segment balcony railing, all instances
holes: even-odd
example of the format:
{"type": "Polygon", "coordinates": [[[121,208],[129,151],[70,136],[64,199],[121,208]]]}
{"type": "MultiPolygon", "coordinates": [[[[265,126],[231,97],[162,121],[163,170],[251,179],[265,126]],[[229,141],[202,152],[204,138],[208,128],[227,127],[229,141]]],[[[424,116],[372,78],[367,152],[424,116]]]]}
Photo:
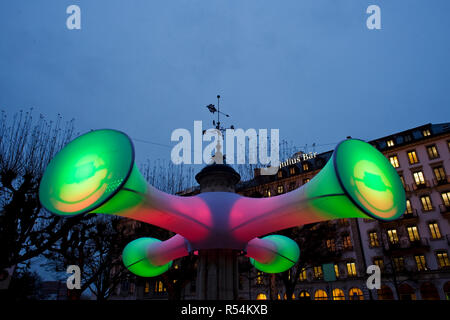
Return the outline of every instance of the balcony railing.
{"type": "Polygon", "coordinates": [[[440,204],[439,207],[440,213],[444,215],[446,215],[450,214],[450,205],[440,204]]]}
{"type": "Polygon", "coordinates": [[[412,207],[409,211],[408,208],[403,215],[402,218],[405,219],[418,218],[418,214],[416,209],[412,209],[412,207]]]}
{"type": "Polygon", "coordinates": [[[425,180],[421,182],[416,182],[412,184],[412,188],[414,191],[423,189],[430,188],[431,186],[431,184],[429,180],[425,180]]]}
{"type": "Polygon", "coordinates": [[[440,179],[433,179],[433,186],[438,186],[450,184],[450,175],[447,175],[445,176],[440,179]]]}
{"type": "Polygon", "coordinates": [[[404,239],[400,241],[394,243],[387,241],[384,244],[384,249],[387,251],[392,251],[408,249],[421,248],[429,248],[429,242],[428,238],[422,238],[412,241],[404,239]]]}

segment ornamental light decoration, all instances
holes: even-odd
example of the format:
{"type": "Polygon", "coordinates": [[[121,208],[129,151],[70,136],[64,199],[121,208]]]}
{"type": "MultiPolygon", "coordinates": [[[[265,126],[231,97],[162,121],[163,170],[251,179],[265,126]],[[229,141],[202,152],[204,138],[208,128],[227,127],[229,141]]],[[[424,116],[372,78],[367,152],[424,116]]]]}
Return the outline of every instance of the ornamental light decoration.
{"type": "Polygon", "coordinates": [[[290,269],[299,259],[300,251],[295,241],[280,235],[265,235],[284,229],[327,220],[346,218],[364,218],[390,221],[399,218],[405,211],[405,193],[398,174],[382,153],[369,144],[360,140],[348,139],[338,144],[327,164],[310,182],[291,192],[268,198],[251,198],[228,192],[206,192],[190,197],[171,195],[158,190],[146,182],[134,163],[135,153],[131,139],[124,133],[116,130],[104,129],[89,132],[73,140],[52,159],[45,171],[40,185],[39,196],[42,205],[52,213],[63,216],[70,216],[88,213],[117,215],[157,226],[177,234],[164,242],[153,238],[140,238],[129,243],[123,250],[123,262],[132,273],[144,277],[158,276],[168,270],[174,260],[197,250],[208,249],[234,249],[243,251],[257,269],[270,273],[278,273],[290,269]]]}

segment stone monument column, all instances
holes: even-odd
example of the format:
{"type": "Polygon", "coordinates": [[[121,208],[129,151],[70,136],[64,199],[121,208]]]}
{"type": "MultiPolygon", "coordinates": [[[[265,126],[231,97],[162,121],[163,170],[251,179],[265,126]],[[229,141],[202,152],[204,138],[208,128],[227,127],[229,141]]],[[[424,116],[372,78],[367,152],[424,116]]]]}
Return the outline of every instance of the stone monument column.
{"type": "MultiPolygon", "coordinates": [[[[238,297],[238,286],[239,282],[238,265],[238,260],[239,250],[225,249],[207,249],[203,250],[199,250],[199,257],[197,269],[197,299],[202,300],[236,300],[238,297]]],[[[235,192],[235,186],[240,180],[240,175],[231,167],[225,164],[213,164],[205,167],[195,177],[200,186],[200,192],[235,192]]]]}

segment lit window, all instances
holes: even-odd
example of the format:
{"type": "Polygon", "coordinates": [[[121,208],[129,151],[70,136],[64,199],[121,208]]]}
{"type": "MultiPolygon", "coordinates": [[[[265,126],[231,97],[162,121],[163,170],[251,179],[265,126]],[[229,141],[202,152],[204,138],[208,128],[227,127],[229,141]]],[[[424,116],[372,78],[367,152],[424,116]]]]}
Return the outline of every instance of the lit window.
{"type": "Polygon", "coordinates": [[[148,281],[145,282],[144,293],[149,293],[150,291],[150,285],[148,281]]]}
{"type": "Polygon", "coordinates": [[[448,257],[448,253],[445,251],[439,251],[435,253],[438,261],[439,267],[442,268],[450,267],[450,262],[448,257]]]}
{"type": "Polygon", "coordinates": [[[413,173],[413,177],[415,182],[417,186],[425,184],[425,182],[424,175],[422,171],[418,171],[413,173]]]}
{"type": "Polygon", "coordinates": [[[279,170],[277,174],[278,179],[279,178],[282,178],[283,174],[281,170],[279,170]]]}
{"type": "Polygon", "coordinates": [[[450,207],[450,192],[444,192],[442,193],[441,194],[441,195],[443,202],[446,207],[450,207]]]}
{"type": "Polygon", "coordinates": [[[432,222],[428,224],[432,238],[433,239],[440,239],[442,237],[441,234],[439,227],[437,223],[438,222],[432,222]]]}
{"type": "Polygon", "coordinates": [[[382,272],[384,269],[384,262],[383,258],[376,258],[373,260],[375,265],[377,265],[380,269],[382,272]]]}
{"type": "Polygon", "coordinates": [[[394,257],[393,259],[395,271],[399,272],[404,270],[404,258],[402,257],[394,257]]]}
{"type": "Polygon", "coordinates": [[[403,187],[405,187],[405,183],[403,175],[399,175],[400,179],[402,183],[403,187]]]}
{"type": "Polygon", "coordinates": [[[305,184],[309,182],[310,180],[310,178],[306,178],[304,179],[303,180],[303,184],[305,184]]]}
{"type": "Polygon", "coordinates": [[[318,289],[320,290],[316,290],[314,297],[315,300],[327,300],[327,294],[324,290],[318,289]]]}
{"type": "Polygon", "coordinates": [[[410,151],[407,153],[409,162],[411,164],[415,164],[419,162],[416,152],[413,150],[414,151],[410,151]]]}
{"type": "Polygon", "coordinates": [[[348,236],[344,236],[343,240],[343,244],[345,249],[351,249],[352,247],[352,243],[350,235],[346,235],[348,236]]]}
{"type": "Polygon", "coordinates": [[[414,257],[416,265],[418,271],[423,271],[427,270],[426,262],[425,257],[424,255],[415,255],[414,257]]]}
{"type": "Polygon", "coordinates": [[[345,296],[343,290],[339,289],[340,288],[335,288],[335,290],[334,288],[332,292],[333,294],[333,300],[345,300],[345,296]]]}
{"type": "Polygon", "coordinates": [[[299,278],[300,281],[306,281],[307,279],[307,275],[306,270],[307,269],[303,268],[300,273],[299,278]]]}
{"type": "Polygon", "coordinates": [[[444,168],[441,166],[437,167],[435,167],[433,168],[433,172],[435,176],[437,182],[439,183],[446,182],[446,174],[444,168]]]}
{"type": "Polygon", "coordinates": [[[292,167],[289,169],[290,175],[294,175],[295,173],[295,169],[296,168],[292,167]]]}
{"type": "Polygon", "coordinates": [[[340,274],[339,272],[339,268],[337,264],[334,265],[334,269],[336,277],[337,278],[339,278],[340,274]]]}
{"type": "Polygon", "coordinates": [[[427,195],[425,196],[420,197],[421,203],[422,203],[422,207],[424,211],[429,211],[433,210],[433,206],[432,205],[430,196],[427,195]]]}
{"type": "Polygon", "coordinates": [[[396,229],[390,229],[386,231],[388,232],[387,233],[389,241],[391,244],[395,244],[399,242],[398,234],[396,229]]]}
{"type": "Polygon", "coordinates": [[[352,300],[364,300],[364,298],[362,290],[358,288],[351,288],[349,291],[349,299],[352,300]]]}
{"type": "Polygon", "coordinates": [[[418,231],[417,226],[409,226],[411,227],[407,227],[408,236],[410,241],[412,242],[420,240],[420,237],[418,231]]]}
{"type": "Polygon", "coordinates": [[[393,147],[394,145],[394,140],[391,139],[386,141],[388,147],[393,147]]]}
{"type": "Polygon", "coordinates": [[[263,273],[258,271],[257,273],[256,282],[257,285],[261,285],[264,284],[263,277],[263,273]]]}
{"type": "Polygon", "coordinates": [[[429,129],[424,129],[422,132],[423,136],[426,137],[431,135],[431,133],[429,129]]]}
{"type": "Polygon", "coordinates": [[[398,158],[395,154],[394,156],[390,156],[389,159],[390,162],[394,168],[396,168],[400,167],[398,158]]]}
{"type": "Polygon", "coordinates": [[[406,209],[405,213],[407,214],[411,214],[413,213],[413,209],[411,203],[409,199],[407,199],[406,202],[406,209]]]}
{"type": "Polygon", "coordinates": [[[326,243],[328,250],[334,252],[336,250],[335,241],[334,239],[328,239],[326,242],[326,243]]]}
{"type": "Polygon", "coordinates": [[[380,245],[379,242],[378,236],[376,232],[371,232],[369,233],[370,245],[372,247],[378,247],[380,245]]]}
{"type": "Polygon", "coordinates": [[[166,288],[164,286],[162,281],[156,281],[155,286],[155,292],[158,293],[166,292],[166,288]]]}
{"type": "Polygon", "coordinates": [[[262,293],[259,293],[256,298],[256,300],[267,300],[267,298],[266,294],[262,293]]]}
{"type": "Polygon", "coordinates": [[[310,299],[310,295],[309,292],[308,292],[304,290],[302,290],[299,294],[299,300],[308,300],[310,299]]]}
{"type": "Polygon", "coordinates": [[[284,188],[283,185],[279,185],[277,188],[277,190],[278,194],[282,194],[284,192],[284,188]]]}
{"type": "Polygon", "coordinates": [[[303,163],[303,171],[308,171],[309,169],[308,163],[303,163]]]}
{"type": "Polygon", "coordinates": [[[322,266],[316,266],[312,269],[314,269],[314,277],[317,279],[321,279],[323,277],[323,273],[322,266]]]}
{"type": "Polygon", "coordinates": [[[438,158],[439,158],[439,154],[436,146],[434,145],[426,147],[429,159],[432,160],[438,158]]]}
{"type": "Polygon", "coordinates": [[[353,262],[348,262],[347,265],[347,272],[348,276],[352,277],[355,276],[356,276],[356,264],[353,262]]]}

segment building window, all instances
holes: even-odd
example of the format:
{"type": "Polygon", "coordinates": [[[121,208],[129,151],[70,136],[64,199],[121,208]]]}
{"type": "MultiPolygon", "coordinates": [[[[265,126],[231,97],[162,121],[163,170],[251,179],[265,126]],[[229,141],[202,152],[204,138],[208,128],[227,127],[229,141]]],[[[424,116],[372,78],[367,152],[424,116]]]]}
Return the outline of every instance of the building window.
{"type": "Polygon", "coordinates": [[[432,222],[428,224],[430,231],[430,233],[432,237],[432,239],[441,239],[441,233],[438,225],[437,222],[432,222]]]}
{"type": "Polygon", "coordinates": [[[299,276],[299,280],[302,281],[306,281],[307,279],[307,275],[306,270],[307,269],[303,268],[300,273],[299,276]]]}
{"type": "Polygon", "coordinates": [[[295,167],[292,167],[289,169],[290,175],[294,175],[295,173],[295,167]]]}
{"type": "Polygon", "coordinates": [[[351,249],[352,247],[352,243],[350,235],[346,235],[345,237],[344,235],[343,241],[343,245],[345,249],[351,249]]]}
{"type": "Polygon", "coordinates": [[[347,265],[347,273],[349,277],[353,277],[357,275],[356,272],[356,266],[355,262],[348,262],[347,265]]]}
{"type": "Polygon", "coordinates": [[[404,136],[404,141],[406,142],[410,142],[412,139],[411,135],[409,134],[408,134],[404,136]]]}
{"type": "Polygon", "coordinates": [[[393,259],[394,267],[395,271],[400,272],[404,270],[404,258],[402,257],[394,257],[393,259]]]}
{"type": "Polygon", "coordinates": [[[398,234],[396,229],[390,229],[386,231],[388,232],[387,233],[389,241],[392,244],[397,244],[399,241],[398,234]]]}
{"type": "Polygon", "coordinates": [[[437,254],[436,255],[439,267],[441,268],[445,268],[450,267],[450,262],[448,257],[448,253],[445,251],[439,251],[435,253],[437,254]]]}
{"type": "Polygon", "coordinates": [[[379,247],[380,245],[377,233],[375,232],[371,232],[369,233],[370,245],[372,247],[379,247]]]}
{"type": "Polygon", "coordinates": [[[289,185],[289,191],[291,191],[295,189],[296,189],[296,183],[295,182],[291,182],[289,185]]]}
{"type": "Polygon", "coordinates": [[[258,285],[262,285],[264,284],[263,277],[263,273],[259,271],[257,272],[256,283],[258,285]]]}
{"type": "Polygon", "coordinates": [[[409,226],[411,227],[407,227],[408,236],[410,241],[413,242],[418,241],[420,240],[420,236],[418,232],[417,226],[409,226]]]}
{"type": "Polygon", "coordinates": [[[434,167],[433,170],[434,175],[438,184],[447,182],[446,181],[446,174],[444,168],[441,166],[437,166],[439,167],[434,167]]]}
{"type": "Polygon", "coordinates": [[[374,261],[375,266],[376,264],[380,269],[380,271],[383,271],[384,269],[384,262],[383,258],[374,258],[373,263],[374,261]]]}
{"type": "Polygon", "coordinates": [[[419,163],[419,161],[415,150],[414,150],[407,152],[409,162],[411,165],[414,164],[419,163]]]}
{"type": "Polygon", "coordinates": [[[262,293],[259,293],[256,298],[256,300],[267,300],[267,298],[266,294],[262,293]]]}
{"type": "Polygon", "coordinates": [[[430,196],[427,195],[425,196],[420,197],[421,203],[422,203],[422,207],[424,211],[431,211],[433,210],[433,206],[432,205],[430,196]]]}
{"type": "Polygon", "coordinates": [[[403,187],[405,187],[405,182],[404,178],[402,174],[399,174],[400,179],[402,183],[403,187]]]}
{"type": "Polygon", "coordinates": [[[282,170],[279,170],[277,174],[278,179],[279,178],[282,178],[283,174],[282,170]]]}
{"type": "Polygon", "coordinates": [[[406,202],[406,209],[405,214],[411,214],[413,213],[413,209],[411,203],[409,199],[407,199],[406,202]]]}
{"type": "Polygon", "coordinates": [[[145,283],[144,289],[144,293],[149,293],[150,291],[150,284],[147,280],[145,283]]]}
{"type": "Polygon", "coordinates": [[[431,135],[431,133],[429,129],[424,129],[422,132],[423,136],[426,137],[431,135]]]}
{"type": "Polygon", "coordinates": [[[364,300],[364,296],[362,290],[358,288],[351,288],[349,291],[349,300],[364,300]]]}
{"type": "Polygon", "coordinates": [[[429,159],[432,160],[438,158],[439,158],[439,154],[436,145],[431,145],[426,147],[429,159]]]}
{"type": "Polygon", "coordinates": [[[400,167],[399,162],[397,155],[393,155],[395,156],[390,156],[389,159],[390,162],[394,168],[396,168],[400,167]]]}
{"type": "Polygon", "coordinates": [[[309,182],[310,180],[310,178],[306,178],[304,179],[303,180],[303,184],[305,184],[309,182]]]}
{"type": "Polygon", "coordinates": [[[323,277],[323,273],[322,266],[314,266],[313,271],[314,269],[314,277],[317,279],[322,279],[323,277]]]}
{"type": "Polygon", "coordinates": [[[329,299],[327,298],[327,294],[324,290],[318,289],[320,290],[316,290],[314,297],[315,300],[325,300],[329,299]]]}
{"type": "Polygon", "coordinates": [[[345,296],[343,290],[339,289],[340,288],[334,288],[332,292],[333,296],[333,300],[345,300],[345,296]]]}
{"type": "Polygon", "coordinates": [[[427,269],[425,257],[424,255],[415,255],[414,257],[417,269],[417,271],[426,271],[427,269]]]}
{"type": "Polygon", "coordinates": [[[156,281],[155,284],[155,290],[153,290],[157,293],[167,292],[166,291],[166,287],[165,289],[164,285],[162,281],[156,281]]]}
{"type": "Polygon", "coordinates": [[[339,272],[339,268],[338,264],[335,264],[334,267],[335,274],[336,278],[339,278],[340,274],[339,272]]]}
{"type": "Polygon", "coordinates": [[[310,300],[311,298],[309,292],[305,290],[302,290],[299,294],[298,298],[300,299],[298,300],[310,300]]]}
{"type": "Polygon", "coordinates": [[[395,144],[393,139],[388,140],[386,142],[388,147],[393,147],[394,145],[395,144]]]}
{"type": "Polygon", "coordinates": [[[446,207],[450,207],[450,192],[444,192],[442,193],[441,194],[441,198],[442,196],[443,203],[446,207]]]}
{"type": "Polygon", "coordinates": [[[284,186],[283,185],[279,185],[277,188],[277,192],[278,194],[282,194],[284,191],[284,186]]]}
{"type": "Polygon", "coordinates": [[[418,171],[413,173],[413,177],[416,185],[419,186],[424,185],[425,183],[424,175],[422,171],[418,171]]]}
{"type": "Polygon", "coordinates": [[[326,241],[326,245],[329,251],[334,252],[336,250],[335,239],[329,239],[326,241]]]}

